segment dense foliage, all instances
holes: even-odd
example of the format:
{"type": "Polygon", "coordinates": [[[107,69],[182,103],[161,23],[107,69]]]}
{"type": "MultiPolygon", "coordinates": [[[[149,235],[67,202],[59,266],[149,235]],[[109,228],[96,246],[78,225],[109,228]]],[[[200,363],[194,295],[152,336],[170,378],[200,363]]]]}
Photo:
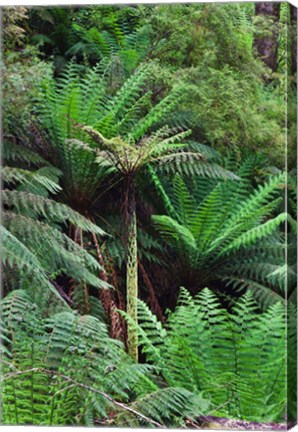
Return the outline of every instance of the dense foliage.
{"type": "MultiPolygon", "coordinates": [[[[215,415],[240,418],[256,421],[275,421],[282,420],[286,400],[285,355],[283,348],[285,341],[285,309],[281,303],[277,303],[262,314],[257,313],[257,305],[249,291],[235,303],[230,314],[222,308],[215,295],[209,289],[204,289],[193,298],[183,287],[180,292],[177,308],[170,315],[164,328],[144,303],[139,301],[139,314],[141,322],[139,330],[140,344],[149,362],[156,366],[169,385],[182,386],[198,395],[203,394],[210,403],[210,407],[215,415]],[[256,370],[258,375],[256,380],[256,370]]],[[[295,328],[290,330],[290,337],[295,337],[295,328]]]]}
{"type": "Polygon", "coordinates": [[[70,7],[7,7],[3,9],[3,100],[2,235],[3,297],[1,302],[2,424],[177,427],[205,427],[210,419],[271,423],[279,427],[296,418],[296,79],[295,36],[296,11],[287,3],[266,3],[203,4],[70,7]]]}

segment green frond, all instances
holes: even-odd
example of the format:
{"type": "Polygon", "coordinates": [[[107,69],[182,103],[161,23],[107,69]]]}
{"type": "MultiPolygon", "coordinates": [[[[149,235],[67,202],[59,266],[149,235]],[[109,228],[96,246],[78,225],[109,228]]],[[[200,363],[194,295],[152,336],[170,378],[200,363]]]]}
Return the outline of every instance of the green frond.
{"type": "Polygon", "coordinates": [[[48,300],[48,294],[55,297],[54,298],[57,302],[57,299],[62,306],[67,306],[66,304],[52,284],[49,282],[47,274],[43,266],[34,253],[22,242],[4,227],[0,226],[2,241],[2,261],[13,269],[16,268],[20,271],[28,275],[29,278],[32,278],[33,282],[37,286],[43,287],[42,296],[45,297],[41,300],[45,301],[48,300]]]}
{"type": "Polygon", "coordinates": [[[239,236],[236,240],[232,242],[225,248],[219,253],[225,254],[233,250],[237,250],[241,247],[246,247],[251,245],[255,243],[264,237],[266,237],[273,233],[279,226],[281,223],[286,221],[288,216],[287,213],[282,213],[275,218],[274,218],[260,225],[249,230],[243,234],[239,236]]]}
{"type": "MultiPolygon", "coordinates": [[[[196,395],[182,388],[171,388],[161,389],[149,394],[138,400],[131,405],[132,408],[140,412],[165,427],[168,426],[182,426],[183,424],[182,417],[194,418],[199,416],[208,405],[207,401],[202,396],[196,395]]],[[[140,424],[140,420],[137,421],[133,415],[122,414],[118,417],[117,422],[123,421],[131,427],[136,426],[140,424]]],[[[141,421],[141,425],[148,426],[150,425],[145,420],[141,421]]]]}
{"type": "Polygon", "coordinates": [[[3,181],[9,184],[15,185],[20,183],[24,183],[29,187],[33,187],[33,189],[36,184],[43,188],[47,191],[52,193],[56,193],[62,189],[57,183],[57,176],[60,175],[60,171],[54,168],[42,168],[38,170],[34,171],[29,171],[21,168],[5,167],[1,168],[1,174],[3,181]]]}
{"type": "Polygon", "coordinates": [[[4,204],[20,214],[28,211],[32,218],[37,218],[41,216],[48,221],[53,221],[62,223],[69,222],[85,231],[93,232],[101,236],[106,234],[103,230],[77,212],[65,205],[43,197],[31,193],[15,191],[3,190],[1,195],[4,204]]]}
{"type": "Polygon", "coordinates": [[[30,297],[29,293],[23,290],[15,290],[10,293],[4,298],[1,301],[1,316],[3,320],[3,323],[8,332],[11,334],[11,338],[15,337],[17,332],[20,330],[20,325],[25,324],[26,326],[30,325],[32,329],[36,326],[36,329],[39,328],[36,318],[36,305],[34,305],[30,297]]]}
{"type": "MultiPolygon", "coordinates": [[[[175,130],[169,130],[169,135],[163,139],[159,139],[155,140],[153,137],[141,144],[145,146],[147,155],[146,154],[146,159],[148,156],[148,160],[153,162],[160,156],[166,153],[174,152],[176,149],[180,149],[185,148],[186,144],[182,144],[184,139],[191,134],[191,130],[182,131],[182,132],[175,133],[175,130]]],[[[158,138],[158,133],[157,136],[158,138]]]]}
{"type": "MultiPolygon", "coordinates": [[[[284,180],[284,174],[280,174],[280,175],[273,177],[267,182],[263,185],[258,187],[253,193],[247,200],[243,202],[238,204],[237,208],[232,216],[227,221],[225,225],[225,229],[229,234],[232,230],[236,231],[238,227],[241,227],[241,223],[245,220],[248,221],[255,217],[255,213],[258,209],[262,216],[269,215],[264,210],[263,214],[263,206],[266,206],[276,192],[281,189],[284,189],[285,185],[284,180]]],[[[217,242],[222,242],[224,237],[220,237],[217,242]]]]}
{"type": "Polygon", "coordinates": [[[162,262],[160,256],[164,251],[164,247],[160,240],[143,229],[138,229],[138,255],[140,260],[146,260],[149,262],[157,262],[155,263],[162,262]]]}
{"type": "Polygon", "coordinates": [[[130,132],[131,137],[136,140],[140,139],[154,124],[156,124],[169,113],[178,105],[184,94],[185,90],[183,86],[175,86],[169,94],[150,110],[149,113],[138,122],[136,124],[130,132]]]}
{"type": "Polygon", "coordinates": [[[124,115],[125,111],[134,103],[140,98],[144,85],[150,76],[150,72],[151,64],[142,64],[135,73],[127,80],[125,82],[121,88],[116,94],[114,98],[106,105],[104,112],[112,114],[114,118],[118,118],[124,115]]]}
{"type": "Polygon", "coordinates": [[[167,335],[166,330],[162,326],[161,322],[158,321],[155,315],[151,312],[149,308],[143,301],[137,300],[138,313],[139,321],[142,323],[141,326],[136,325],[129,315],[122,311],[119,312],[123,315],[129,324],[133,326],[137,330],[139,338],[139,344],[142,348],[142,352],[146,354],[147,361],[154,364],[158,369],[163,363],[163,359],[160,351],[158,347],[162,344],[164,339],[167,335]]]}
{"type": "Polygon", "coordinates": [[[42,166],[49,165],[47,161],[35,152],[24,146],[19,145],[12,142],[6,142],[3,146],[3,159],[7,162],[24,162],[28,165],[38,166],[42,166]]]}
{"type": "Polygon", "coordinates": [[[191,231],[171,218],[167,216],[152,216],[153,222],[160,232],[162,236],[174,249],[179,249],[180,254],[195,254],[196,250],[196,241],[191,231]]]}
{"type": "Polygon", "coordinates": [[[280,302],[285,304],[285,296],[280,294],[276,292],[266,285],[246,276],[240,275],[242,276],[227,276],[222,279],[226,281],[227,285],[232,287],[236,291],[242,292],[248,289],[252,292],[259,305],[260,305],[265,309],[270,305],[280,302]]]}
{"type": "MultiPolygon", "coordinates": [[[[193,141],[188,141],[188,145],[191,150],[195,150],[196,152],[201,154],[204,158],[204,159],[209,161],[210,162],[220,163],[221,162],[221,158],[220,154],[216,149],[205,144],[200,143],[193,141]]],[[[239,172],[238,175],[241,179],[241,176],[239,172]]],[[[231,170],[235,167],[231,167],[230,171],[231,170]]]]}
{"type": "Polygon", "coordinates": [[[177,220],[179,219],[179,216],[171,202],[171,201],[164,188],[154,168],[149,164],[147,166],[147,171],[150,179],[153,184],[155,189],[156,189],[157,193],[161,198],[168,215],[173,218],[177,220]]]}
{"type": "Polygon", "coordinates": [[[6,211],[3,215],[3,224],[9,231],[13,232],[16,237],[21,240],[24,245],[35,253],[39,260],[41,260],[45,269],[49,272],[63,272],[79,281],[84,281],[96,287],[106,287],[106,284],[94,275],[92,271],[100,271],[101,267],[95,259],[76,243],[67,236],[56,229],[47,224],[34,219],[34,220],[27,217],[6,211]],[[36,251],[36,244],[40,245],[36,251]]]}
{"type": "MultiPolygon", "coordinates": [[[[151,325],[152,319],[145,306],[141,310],[145,320],[139,320],[140,335],[144,332],[147,339],[140,337],[140,347],[145,346],[144,355],[150,339],[149,357],[155,366],[159,367],[160,373],[169,385],[176,388],[181,385],[190,392],[199,397],[202,393],[209,402],[213,415],[244,419],[251,421],[281,421],[286,403],[286,385],[285,344],[286,340],[285,307],[282,303],[276,303],[260,314],[252,292],[248,292],[237,301],[229,313],[222,308],[215,295],[208,289],[203,290],[193,298],[185,289],[181,289],[178,305],[170,315],[166,324],[167,331],[162,335],[161,331],[156,332],[156,324],[151,325]],[[155,348],[160,353],[158,357],[150,356],[155,348]]],[[[201,408],[203,415],[207,411],[203,403],[201,408]]]]}
{"type": "Polygon", "coordinates": [[[192,215],[188,222],[188,225],[194,234],[196,239],[199,239],[199,248],[204,250],[218,234],[218,231],[221,227],[229,213],[229,201],[225,199],[224,187],[222,184],[218,184],[202,201],[198,206],[197,210],[193,208],[192,215]]]}
{"type": "Polygon", "coordinates": [[[204,176],[212,178],[237,180],[240,178],[233,173],[223,168],[217,164],[204,161],[202,154],[187,150],[162,156],[155,161],[156,167],[161,173],[178,173],[183,176],[204,176]]]}

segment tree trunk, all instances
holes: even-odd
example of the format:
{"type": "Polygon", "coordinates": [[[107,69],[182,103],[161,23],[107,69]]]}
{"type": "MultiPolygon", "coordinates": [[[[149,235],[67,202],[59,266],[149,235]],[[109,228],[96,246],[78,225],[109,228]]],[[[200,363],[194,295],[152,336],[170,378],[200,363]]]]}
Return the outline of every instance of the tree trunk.
{"type": "Polygon", "coordinates": [[[266,2],[260,2],[255,5],[255,16],[262,19],[257,20],[256,23],[257,34],[254,41],[254,45],[259,55],[265,64],[274,72],[277,68],[278,40],[278,25],[280,10],[280,3],[266,2]]]}
{"type": "MultiPolygon", "coordinates": [[[[138,296],[138,271],[137,248],[137,231],[136,208],[136,195],[134,178],[128,180],[126,200],[127,210],[127,253],[126,276],[127,304],[127,312],[135,324],[137,324],[137,304],[136,300],[138,296]]],[[[138,341],[136,329],[132,325],[128,324],[128,337],[127,341],[128,347],[128,351],[132,358],[137,362],[138,360],[138,341]]]]}
{"type": "Polygon", "coordinates": [[[149,295],[147,301],[149,303],[151,310],[157,317],[162,323],[165,323],[165,318],[163,315],[162,310],[159,304],[157,297],[156,297],[154,288],[148,275],[144,267],[140,261],[138,261],[138,263],[144,283],[148,289],[149,295]]]}
{"type": "MultiPolygon", "coordinates": [[[[100,289],[99,294],[100,300],[105,312],[106,316],[110,322],[109,334],[112,338],[119,339],[124,338],[123,323],[122,324],[123,319],[119,314],[117,310],[114,293],[113,289],[100,289]]],[[[107,273],[105,267],[105,265],[101,250],[95,233],[92,233],[93,242],[97,253],[98,261],[102,268],[102,270],[99,275],[100,279],[107,283],[109,282],[107,273]]]]}
{"type": "Polygon", "coordinates": [[[290,34],[291,48],[291,56],[292,74],[294,75],[297,71],[297,9],[294,5],[290,5],[291,17],[291,30],[290,34]]]}

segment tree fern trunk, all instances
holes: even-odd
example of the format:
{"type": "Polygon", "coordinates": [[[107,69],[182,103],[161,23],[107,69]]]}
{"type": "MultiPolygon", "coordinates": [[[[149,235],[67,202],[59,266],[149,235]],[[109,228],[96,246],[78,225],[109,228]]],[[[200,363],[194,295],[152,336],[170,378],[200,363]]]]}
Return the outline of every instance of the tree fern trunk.
{"type": "MultiPolygon", "coordinates": [[[[124,333],[123,326],[123,321],[117,311],[118,307],[117,308],[114,292],[110,289],[101,289],[99,294],[100,300],[104,309],[106,315],[110,322],[110,326],[109,333],[112,338],[119,339],[123,338],[124,333]]],[[[105,282],[109,283],[107,272],[105,268],[105,265],[101,250],[95,233],[92,233],[93,242],[97,253],[98,261],[102,268],[99,277],[105,282]]]]}
{"type": "MultiPolygon", "coordinates": [[[[127,312],[136,324],[137,322],[137,307],[136,300],[138,296],[138,272],[137,249],[137,231],[136,208],[136,197],[135,184],[133,179],[129,179],[126,198],[127,210],[127,253],[126,276],[127,302],[127,312]]],[[[135,361],[138,361],[138,342],[136,330],[130,325],[128,325],[128,336],[127,340],[128,348],[128,352],[135,361]]]]}
{"type": "Polygon", "coordinates": [[[148,289],[149,295],[147,301],[153,313],[157,316],[158,320],[164,323],[165,322],[165,318],[162,312],[158,299],[157,299],[153,285],[143,265],[139,260],[138,262],[139,268],[145,285],[148,289]]]}

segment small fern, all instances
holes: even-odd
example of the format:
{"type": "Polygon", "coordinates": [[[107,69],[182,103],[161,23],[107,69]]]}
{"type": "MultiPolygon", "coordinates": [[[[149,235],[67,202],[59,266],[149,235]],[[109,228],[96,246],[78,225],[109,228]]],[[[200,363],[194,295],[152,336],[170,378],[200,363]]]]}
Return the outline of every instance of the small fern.
{"type": "Polygon", "coordinates": [[[251,292],[248,292],[237,301],[232,311],[228,312],[222,308],[215,295],[206,288],[193,298],[185,289],[181,289],[177,308],[170,314],[165,329],[155,318],[144,303],[138,300],[139,312],[139,343],[148,361],[157,367],[167,384],[174,387],[182,385],[188,391],[199,396],[203,393],[205,398],[211,401],[211,409],[217,416],[245,419],[252,421],[278,422],[283,420],[287,397],[286,384],[286,337],[285,308],[283,304],[277,302],[261,315],[251,292]]]}
{"type": "Polygon", "coordinates": [[[88,315],[83,316],[71,311],[65,311],[46,317],[40,308],[32,301],[32,297],[24,290],[17,290],[12,292],[2,300],[1,307],[2,314],[1,337],[4,342],[2,386],[3,401],[2,422],[12,424],[67,425],[84,424],[93,425],[100,421],[104,423],[110,418],[110,424],[121,425],[149,426],[184,425],[184,419],[197,416],[208,408],[208,402],[200,395],[196,395],[182,388],[164,388],[158,386],[157,379],[154,375],[155,368],[147,364],[135,364],[128,355],[120,342],[109,337],[106,325],[95,317],[88,315]]]}

